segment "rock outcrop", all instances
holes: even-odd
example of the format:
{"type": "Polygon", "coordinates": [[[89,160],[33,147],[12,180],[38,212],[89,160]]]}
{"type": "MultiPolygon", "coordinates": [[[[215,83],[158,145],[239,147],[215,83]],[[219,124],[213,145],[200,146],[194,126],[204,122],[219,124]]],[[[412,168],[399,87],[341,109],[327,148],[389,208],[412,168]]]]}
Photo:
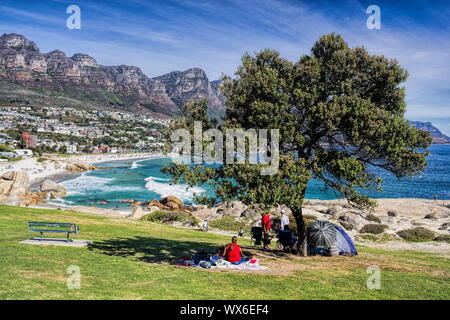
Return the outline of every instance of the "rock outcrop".
{"type": "Polygon", "coordinates": [[[432,123],[428,122],[413,121],[409,121],[410,124],[418,129],[425,131],[426,131],[430,134],[433,139],[433,143],[438,144],[450,144],[450,137],[449,137],[442,133],[439,129],[432,125],[432,123]]]}
{"type": "Polygon", "coordinates": [[[60,92],[83,101],[89,100],[105,107],[122,109],[126,108],[136,112],[149,112],[156,115],[174,115],[184,103],[193,100],[208,99],[212,109],[223,109],[223,97],[219,94],[218,82],[210,83],[204,71],[198,68],[194,68],[181,72],[177,71],[155,78],[149,78],[137,66],[100,66],[94,58],[86,54],[78,53],[70,57],[60,50],[55,50],[48,53],[41,53],[37,45],[20,34],[3,34],[0,38],[0,79],[13,82],[27,88],[37,88],[60,92]],[[108,91],[117,95],[112,100],[103,91],[108,91]]]}
{"type": "Polygon", "coordinates": [[[206,99],[209,101],[209,109],[215,111],[224,111],[224,98],[219,90],[220,81],[210,82],[205,72],[199,68],[192,68],[185,71],[176,71],[152,79],[163,83],[167,94],[178,107],[180,108],[189,101],[196,101],[206,99]]]}
{"type": "Polygon", "coordinates": [[[21,206],[26,206],[38,204],[44,202],[49,197],[53,199],[65,197],[67,193],[65,188],[49,180],[44,181],[41,185],[39,192],[30,192],[30,182],[28,172],[21,172],[8,172],[0,176],[0,204],[16,205],[21,206]]]}
{"type": "Polygon", "coordinates": [[[167,208],[172,211],[180,211],[184,210],[184,205],[182,201],[178,198],[174,196],[169,196],[160,200],[160,203],[167,208]]]}
{"type": "Polygon", "coordinates": [[[29,194],[29,186],[30,186],[28,174],[25,172],[7,172],[0,177],[0,203],[6,204],[17,205],[29,194]]]}
{"type": "Polygon", "coordinates": [[[23,206],[27,207],[27,206],[40,204],[44,202],[48,197],[48,193],[46,192],[29,192],[25,197],[19,204],[19,206],[23,206]]]}
{"type": "Polygon", "coordinates": [[[99,168],[92,166],[84,162],[80,161],[72,161],[66,164],[66,170],[73,172],[79,172],[96,170],[99,168]]]}
{"type": "Polygon", "coordinates": [[[41,185],[40,187],[41,191],[49,194],[52,200],[53,199],[61,198],[66,197],[67,193],[66,189],[62,186],[50,180],[45,180],[41,185]]]}

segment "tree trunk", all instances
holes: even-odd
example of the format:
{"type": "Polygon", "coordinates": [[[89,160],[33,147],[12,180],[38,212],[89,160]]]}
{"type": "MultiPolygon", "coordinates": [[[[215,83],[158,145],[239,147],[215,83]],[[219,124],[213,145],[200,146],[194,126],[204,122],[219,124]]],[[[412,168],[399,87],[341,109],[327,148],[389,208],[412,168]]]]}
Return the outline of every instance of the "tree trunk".
{"type": "Polygon", "coordinates": [[[307,256],[307,239],[306,228],[303,217],[302,212],[302,208],[298,208],[300,209],[292,210],[292,212],[296,221],[297,227],[298,236],[297,249],[298,255],[305,256],[307,256]]]}

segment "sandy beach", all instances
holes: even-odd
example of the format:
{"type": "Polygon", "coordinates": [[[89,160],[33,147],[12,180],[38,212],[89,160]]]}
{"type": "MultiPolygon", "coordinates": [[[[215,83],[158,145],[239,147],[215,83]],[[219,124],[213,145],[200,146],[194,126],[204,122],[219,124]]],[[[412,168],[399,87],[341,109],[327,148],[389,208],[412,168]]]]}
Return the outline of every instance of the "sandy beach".
{"type": "Polygon", "coordinates": [[[139,159],[149,159],[162,157],[163,155],[159,153],[145,153],[131,154],[112,154],[76,155],[67,157],[53,156],[46,158],[47,160],[39,163],[35,157],[14,162],[0,163],[0,175],[10,171],[21,172],[27,172],[32,186],[37,184],[46,179],[53,178],[72,173],[66,169],[67,165],[72,162],[78,162],[80,161],[92,165],[104,162],[139,159]]]}

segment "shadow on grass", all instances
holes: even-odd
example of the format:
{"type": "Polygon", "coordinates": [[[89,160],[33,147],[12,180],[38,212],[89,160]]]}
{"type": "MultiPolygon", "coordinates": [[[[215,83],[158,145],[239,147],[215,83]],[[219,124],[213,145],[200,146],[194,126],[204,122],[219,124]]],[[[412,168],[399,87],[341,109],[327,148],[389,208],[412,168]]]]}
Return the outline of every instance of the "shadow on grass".
{"type": "Polygon", "coordinates": [[[175,264],[184,256],[192,256],[197,252],[203,250],[210,254],[218,253],[221,246],[212,244],[199,242],[176,240],[137,236],[132,238],[119,238],[95,242],[89,246],[89,250],[102,254],[113,256],[118,256],[127,258],[131,258],[150,263],[164,263],[175,264]]]}

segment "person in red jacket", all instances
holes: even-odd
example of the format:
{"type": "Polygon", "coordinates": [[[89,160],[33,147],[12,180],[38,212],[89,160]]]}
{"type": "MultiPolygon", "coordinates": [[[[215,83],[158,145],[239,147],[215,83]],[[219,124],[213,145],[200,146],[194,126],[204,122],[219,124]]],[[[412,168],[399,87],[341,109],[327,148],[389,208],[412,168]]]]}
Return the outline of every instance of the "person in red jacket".
{"type": "Polygon", "coordinates": [[[237,237],[233,236],[231,240],[231,243],[226,246],[222,255],[226,258],[226,260],[232,263],[238,264],[247,261],[247,260],[243,254],[241,249],[239,245],[237,243],[237,237]]]}
{"type": "Polygon", "coordinates": [[[263,249],[266,250],[270,250],[270,242],[271,238],[270,234],[271,226],[270,218],[270,213],[267,211],[263,213],[262,217],[261,224],[263,231],[263,249]]]}

